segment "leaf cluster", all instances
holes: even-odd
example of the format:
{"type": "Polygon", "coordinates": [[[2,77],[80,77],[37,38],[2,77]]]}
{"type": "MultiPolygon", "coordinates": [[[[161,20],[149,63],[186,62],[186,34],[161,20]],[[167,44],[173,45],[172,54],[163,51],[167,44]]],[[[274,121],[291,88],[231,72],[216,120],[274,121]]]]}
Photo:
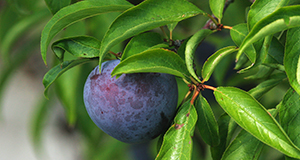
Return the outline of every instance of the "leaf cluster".
{"type": "MultiPolygon", "coordinates": [[[[123,12],[112,22],[101,41],[93,37],[81,36],[62,39],[52,44],[52,49],[58,59],[62,62],[50,70],[44,77],[44,84],[46,89],[64,72],[72,67],[95,58],[99,60],[100,65],[109,54],[122,61],[113,71],[112,76],[118,77],[122,74],[149,72],[157,72],[175,75],[189,86],[189,90],[182,100],[173,124],[163,136],[160,148],[156,159],[191,159],[192,155],[194,131],[196,127],[204,142],[211,147],[211,154],[214,159],[226,159],[239,157],[245,159],[258,159],[264,145],[269,145],[289,157],[300,158],[300,151],[296,139],[291,136],[297,132],[289,130],[275,119],[276,115],[284,114],[287,100],[291,91],[285,96],[278,106],[269,111],[259,101],[261,97],[283,81],[288,80],[291,89],[295,95],[300,94],[299,50],[297,46],[299,34],[300,18],[299,12],[300,6],[296,5],[290,5],[288,0],[257,0],[251,5],[247,14],[246,23],[239,23],[232,27],[222,23],[224,11],[231,1],[219,0],[210,0],[209,4],[212,14],[205,12],[193,4],[185,0],[147,0],[136,6],[122,0],[115,1],[83,1],[58,10],[45,27],[42,33],[41,46],[41,51],[45,64],[48,45],[57,33],[71,24],[86,18],[108,12],[123,12]],[[236,53],[235,59],[237,72],[242,75],[247,75],[246,79],[257,80],[258,84],[248,92],[233,86],[215,87],[205,84],[209,80],[220,63],[227,57],[232,57],[232,53],[236,53]],[[197,72],[195,65],[195,53],[200,43],[217,32],[221,32],[229,28],[231,38],[234,44],[219,49],[209,57],[201,67],[201,77],[197,72]],[[201,15],[209,19],[205,26],[183,41],[173,39],[173,31],[179,22],[197,15],[201,15]],[[209,89],[213,91],[216,100],[225,112],[217,121],[209,103],[200,93],[205,89],[209,89]],[[121,55],[111,51],[111,47],[131,38],[121,55]],[[230,141],[232,133],[236,128],[232,126],[239,126],[243,129],[234,140],[230,141]],[[64,55],[66,51],[79,59],[64,61],[64,55]],[[165,38],[153,30],[160,27],[165,38]],[[220,130],[225,131],[226,135],[221,135],[220,130]],[[165,30],[166,25],[169,32],[169,37],[165,30]],[[225,128],[219,124],[226,123],[225,128]]],[[[284,122],[293,116],[280,116],[280,122],[284,122]]],[[[292,105],[295,111],[299,105],[292,105]]]]}
{"type": "MultiPolygon", "coordinates": [[[[192,152],[196,145],[203,143],[210,149],[210,155],[214,160],[225,159],[258,159],[265,156],[264,149],[266,145],[277,150],[290,159],[300,159],[300,146],[298,138],[298,119],[300,87],[300,47],[299,43],[300,31],[300,6],[298,1],[280,0],[258,0],[248,5],[245,20],[228,27],[225,20],[227,7],[233,3],[237,3],[230,0],[208,0],[208,9],[203,9],[202,5],[183,0],[146,0],[135,6],[125,0],[88,0],[76,2],[69,0],[64,0],[59,3],[49,0],[45,0],[48,8],[53,15],[42,30],[40,45],[42,60],[48,65],[47,55],[48,47],[52,49],[56,59],[55,63],[50,63],[51,69],[44,75],[45,96],[50,98],[53,94],[49,88],[51,84],[56,84],[55,89],[65,107],[67,120],[71,126],[77,126],[87,138],[91,148],[98,148],[99,143],[95,143],[95,139],[101,141],[94,135],[101,135],[86,115],[82,115],[82,100],[78,99],[73,103],[68,100],[82,95],[80,91],[86,75],[86,69],[112,59],[121,59],[120,64],[113,70],[112,75],[118,77],[123,74],[147,72],[155,72],[171,74],[176,76],[180,87],[178,111],[172,125],[161,137],[155,159],[192,159],[196,155],[192,152]],[[195,31],[189,36],[185,35],[180,39],[176,37],[176,27],[184,25],[192,17],[203,17],[207,22],[200,26],[195,26],[195,31]],[[203,64],[197,64],[197,59],[201,53],[197,50],[203,42],[220,40],[219,34],[225,35],[217,46],[217,50],[206,58],[203,64]],[[81,24],[99,29],[104,33],[99,36],[88,32],[99,33],[94,29],[78,35],[74,33],[62,36],[64,30],[81,24]],[[280,97],[276,97],[276,104],[268,105],[264,104],[265,99],[273,89],[284,87],[286,94],[280,97]],[[225,80],[226,71],[230,64],[235,65],[234,69],[239,71],[225,80]],[[214,99],[206,98],[205,90],[212,90],[214,99]],[[210,80],[219,79],[217,86],[209,85],[210,80]],[[239,86],[243,83],[255,85],[247,89],[239,86]],[[125,45],[117,53],[113,50],[120,45],[125,45]],[[111,21],[104,21],[108,15],[111,21]],[[56,37],[63,37],[57,41],[56,37]],[[225,44],[227,40],[233,42],[225,44]]],[[[5,35],[1,37],[2,57],[9,60],[9,53],[15,40],[32,25],[38,22],[41,17],[49,16],[49,12],[42,10],[37,14],[31,15],[15,24],[5,35]]],[[[11,68],[0,77],[0,91],[5,78],[13,68],[11,68]]],[[[41,115],[46,113],[44,101],[36,115],[41,115]]],[[[96,151],[91,149],[89,158],[93,159],[96,151]]],[[[35,135],[40,135],[40,130],[36,127],[34,131],[35,135]]],[[[40,116],[36,116],[36,121],[41,120],[40,116]]],[[[110,145],[118,146],[118,142],[110,145]]],[[[41,126],[37,122],[35,126],[41,126]]]]}

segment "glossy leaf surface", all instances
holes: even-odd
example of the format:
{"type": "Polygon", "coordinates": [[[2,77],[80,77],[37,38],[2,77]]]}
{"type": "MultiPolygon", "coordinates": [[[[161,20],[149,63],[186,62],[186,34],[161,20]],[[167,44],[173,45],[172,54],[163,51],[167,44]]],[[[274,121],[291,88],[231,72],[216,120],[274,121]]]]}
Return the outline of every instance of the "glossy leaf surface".
{"type": "Polygon", "coordinates": [[[83,74],[82,73],[82,65],[81,65],[68,70],[68,71],[61,75],[56,79],[55,84],[55,90],[58,97],[64,108],[65,114],[66,119],[69,126],[73,128],[76,123],[77,117],[77,113],[78,101],[74,100],[78,98],[78,90],[80,82],[80,79],[83,74]]]}
{"type": "Polygon", "coordinates": [[[162,26],[180,21],[194,16],[203,13],[200,9],[191,3],[185,0],[147,0],[121,14],[112,24],[106,34],[102,41],[99,57],[99,64],[101,64],[104,56],[109,51],[111,47],[131,37],[146,31],[162,26]]]}
{"type": "Polygon", "coordinates": [[[283,73],[280,73],[276,74],[269,79],[264,81],[263,82],[259,84],[254,88],[249,91],[247,92],[256,99],[259,99],[266,93],[276,86],[285,79],[286,79],[286,75],[283,73]]]}
{"type": "Polygon", "coordinates": [[[214,114],[209,104],[205,98],[201,95],[199,95],[195,102],[195,107],[197,111],[198,115],[197,125],[196,125],[201,135],[201,136],[206,143],[211,146],[216,146],[220,143],[219,130],[218,124],[214,116],[214,114]]]}
{"type": "Polygon", "coordinates": [[[280,108],[279,113],[280,122],[283,128],[292,141],[294,142],[296,146],[300,147],[300,138],[299,136],[300,130],[299,126],[300,122],[300,98],[299,94],[292,89],[289,89],[285,96],[284,97],[280,108]]]}
{"type": "Polygon", "coordinates": [[[256,160],[258,159],[264,144],[260,141],[244,130],[242,130],[230,145],[227,149],[222,157],[222,160],[244,159],[247,160],[256,160]]]}
{"type": "Polygon", "coordinates": [[[300,40],[299,41],[300,31],[300,27],[296,27],[298,28],[295,28],[288,30],[286,43],[285,48],[284,64],[285,70],[289,80],[290,84],[299,95],[300,93],[300,44],[299,46],[300,40]]]}
{"type": "Polygon", "coordinates": [[[291,157],[300,158],[300,152],[290,140],[275,119],[268,113],[264,107],[249,94],[246,92],[237,88],[231,87],[218,87],[214,92],[217,101],[220,105],[239,125],[258,139],[268,145],[274,148],[291,157]]]}
{"type": "Polygon", "coordinates": [[[92,37],[84,36],[77,36],[79,37],[74,37],[62,39],[57,41],[52,44],[52,49],[56,56],[60,61],[63,61],[64,55],[66,51],[76,57],[85,58],[91,58],[98,57],[100,45],[100,41],[92,37]]]}
{"type": "MultiPolygon", "coordinates": [[[[164,42],[160,34],[153,32],[146,32],[148,33],[144,33],[132,38],[124,50],[121,60],[122,61],[131,56],[142,52],[156,46],[160,44],[163,44],[164,42]]],[[[169,45],[165,46],[168,47],[168,46],[169,45]]]]}
{"type": "Polygon", "coordinates": [[[185,39],[181,44],[177,51],[177,53],[185,62],[185,52],[187,43],[191,37],[189,37],[185,39]]]}
{"type": "Polygon", "coordinates": [[[220,142],[218,146],[215,146],[211,147],[211,153],[213,160],[220,160],[227,147],[232,139],[232,137],[234,132],[237,127],[237,125],[232,118],[225,113],[223,113],[219,118],[217,122],[218,122],[219,128],[220,138],[220,142]]]}
{"type": "Polygon", "coordinates": [[[264,63],[275,64],[283,64],[284,56],[284,52],[285,48],[284,47],[279,41],[277,38],[273,37],[268,51],[268,54],[265,60],[264,59],[264,63]]]}
{"type": "Polygon", "coordinates": [[[47,95],[47,91],[51,84],[62,74],[69,69],[77,65],[79,65],[87,62],[91,60],[89,59],[78,59],[80,60],[65,61],[61,64],[59,64],[54,67],[45,74],[43,80],[43,84],[45,88],[44,93],[45,97],[49,97],[47,95]]]}
{"type": "Polygon", "coordinates": [[[47,49],[51,40],[53,39],[55,35],[63,29],[72,24],[79,21],[84,19],[90,17],[104,13],[113,12],[120,12],[132,7],[132,4],[124,0],[110,0],[104,1],[91,0],[87,1],[82,1],[66,7],[58,11],[45,26],[42,32],[41,43],[40,42],[41,48],[41,54],[43,59],[46,65],[46,59],[47,49]]]}
{"type": "Polygon", "coordinates": [[[248,27],[250,31],[256,23],[273,12],[281,7],[282,7],[288,4],[289,0],[270,0],[272,1],[264,0],[259,0],[254,2],[249,11],[247,20],[248,22],[248,27]]]}
{"type": "MultiPolygon", "coordinates": [[[[261,157],[259,157],[264,146],[264,144],[256,138],[249,133],[244,130],[241,130],[237,137],[233,140],[226,150],[222,157],[222,160],[242,159],[247,160],[256,160],[260,158],[261,157]]],[[[269,110],[270,114],[274,116],[277,114],[276,108],[271,110],[269,110]]]]}
{"type": "MultiPolygon", "coordinates": [[[[235,44],[239,47],[242,43],[244,39],[248,34],[249,32],[246,23],[242,23],[235,26],[234,25],[230,31],[230,33],[231,37],[235,44]]],[[[251,45],[244,50],[246,51],[244,51],[251,62],[254,63],[256,58],[256,51],[253,45],[251,45]]],[[[242,53],[242,52],[239,54],[237,54],[236,59],[239,60],[242,53]]]]}
{"type": "Polygon", "coordinates": [[[195,107],[188,101],[182,105],[175,118],[174,119],[174,123],[168,130],[165,134],[163,138],[163,142],[159,152],[156,158],[156,160],[162,160],[166,159],[173,160],[189,160],[191,159],[193,144],[192,137],[194,133],[194,130],[197,119],[197,113],[195,107]]]}
{"type": "Polygon", "coordinates": [[[226,47],[219,50],[209,57],[205,62],[202,69],[202,76],[203,80],[201,81],[208,81],[211,76],[211,75],[216,67],[223,58],[228,55],[238,50],[237,49],[235,46],[228,46],[230,47],[226,47]]]}
{"type": "Polygon", "coordinates": [[[258,22],[256,24],[249,33],[244,40],[240,47],[240,49],[238,53],[239,54],[245,51],[246,48],[255,42],[267,36],[287,29],[295,27],[300,26],[300,14],[299,9],[300,11],[300,5],[296,5],[294,6],[289,6],[283,7],[277,10],[268,16],[264,18],[258,22]]]}
{"type": "Polygon", "coordinates": [[[219,18],[217,19],[222,19],[223,15],[224,5],[225,7],[225,1],[227,0],[209,0],[209,2],[210,8],[215,17],[219,18]]]}
{"type": "Polygon", "coordinates": [[[202,29],[193,35],[188,41],[186,45],[185,54],[185,59],[187,68],[189,72],[193,77],[193,78],[199,82],[201,82],[194,70],[194,55],[199,44],[201,42],[210,34],[214,32],[213,31],[208,29],[202,29]]]}
{"type": "Polygon", "coordinates": [[[186,68],[183,60],[175,53],[171,51],[164,49],[150,49],[138,54],[136,54],[124,60],[118,65],[116,66],[112,72],[112,76],[118,75],[117,77],[122,74],[146,72],[154,72],[171,74],[176,76],[183,77],[181,78],[189,77],[189,73],[186,68]]]}

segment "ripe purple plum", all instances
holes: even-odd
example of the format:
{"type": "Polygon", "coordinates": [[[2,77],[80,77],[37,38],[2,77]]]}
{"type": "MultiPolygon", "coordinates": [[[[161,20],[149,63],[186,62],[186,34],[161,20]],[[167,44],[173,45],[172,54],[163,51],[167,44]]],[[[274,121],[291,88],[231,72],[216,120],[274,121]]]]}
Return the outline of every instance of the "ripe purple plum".
{"type": "Polygon", "coordinates": [[[86,81],[84,88],[84,101],[88,114],[96,125],[103,131],[109,135],[123,142],[130,143],[141,143],[149,141],[155,138],[167,130],[175,116],[178,98],[178,90],[175,77],[172,75],[160,73],[144,73],[122,74],[117,80],[115,77],[111,77],[111,72],[120,62],[120,60],[111,60],[103,63],[101,73],[99,73],[99,65],[91,72],[86,81]]]}

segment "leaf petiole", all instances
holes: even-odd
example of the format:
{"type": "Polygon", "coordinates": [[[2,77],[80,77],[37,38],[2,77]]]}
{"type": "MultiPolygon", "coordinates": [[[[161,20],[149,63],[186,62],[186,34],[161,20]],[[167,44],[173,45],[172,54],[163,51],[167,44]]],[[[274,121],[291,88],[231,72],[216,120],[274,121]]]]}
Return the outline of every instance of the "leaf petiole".
{"type": "Polygon", "coordinates": [[[229,29],[229,30],[233,28],[230,26],[223,26],[224,29],[229,29]]]}

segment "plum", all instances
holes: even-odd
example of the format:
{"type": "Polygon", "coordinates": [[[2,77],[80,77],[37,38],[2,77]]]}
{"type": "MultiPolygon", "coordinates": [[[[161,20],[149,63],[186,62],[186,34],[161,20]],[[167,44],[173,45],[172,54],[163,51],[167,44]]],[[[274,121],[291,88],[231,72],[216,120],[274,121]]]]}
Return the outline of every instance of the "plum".
{"type": "Polygon", "coordinates": [[[84,88],[84,101],[88,114],[96,125],[103,131],[109,135],[123,142],[130,143],[141,143],[149,141],[155,138],[167,130],[175,116],[178,98],[178,90],[175,77],[172,75],[160,73],[143,73],[123,74],[117,80],[115,77],[111,77],[111,72],[115,66],[119,64],[121,60],[111,60],[103,63],[101,73],[99,73],[99,65],[91,72],[86,81],[84,88]]]}

